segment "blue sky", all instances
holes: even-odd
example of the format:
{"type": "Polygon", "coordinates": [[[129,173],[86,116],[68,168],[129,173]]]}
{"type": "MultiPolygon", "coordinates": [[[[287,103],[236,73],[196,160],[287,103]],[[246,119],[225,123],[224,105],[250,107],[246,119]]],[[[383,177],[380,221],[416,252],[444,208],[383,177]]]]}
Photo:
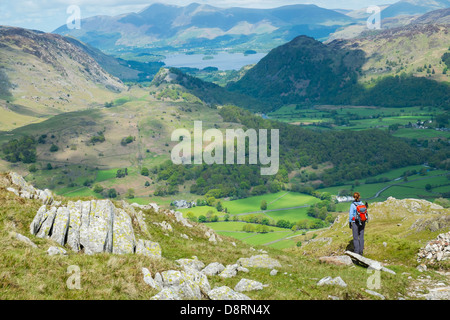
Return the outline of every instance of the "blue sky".
{"type": "Polygon", "coordinates": [[[65,23],[70,14],[67,14],[67,8],[71,5],[75,5],[79,6],[82,18],[98,15],[117,15],[130,12],[138,12],[152,3],[157,2],[183,6],[193,2],[204,4],[208,4],[219,7],[231,7],[270,8],[284,5],[306,3],[315,4],[322,7],[329,8],[359,9],[367,7],[371,5],[378,5],[397,2],[397,0],[344,0],[340,1],[332,0],[219,0],[162,0],[158,1],[148,0],[43,0],[36,1],[26,0],[0,0],[0,25],[8,25],[40,30],[47,32],[51,32],[65,23]]]}

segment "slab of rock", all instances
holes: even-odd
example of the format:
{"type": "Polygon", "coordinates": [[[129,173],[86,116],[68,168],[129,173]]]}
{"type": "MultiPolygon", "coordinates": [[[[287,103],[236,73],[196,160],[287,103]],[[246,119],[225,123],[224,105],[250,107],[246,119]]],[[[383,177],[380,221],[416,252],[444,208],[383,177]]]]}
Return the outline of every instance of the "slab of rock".
{"type": "Polygon", "coordinates": [[[48,237],[52,228],[54,221],[56,215],[57,209],[56,207],[52,207],[47,211],[45,208],[44,212],[41,211],[42,207],[41,208],[37,213],[42,212],[41,219],[38,221],[33,220],[32,225],[34,224],[39,226],[38,230],[39,230],[36,234],[37,237],[42,238],[48,237]]]}
{"type": "Polygon", "coordinates": [[[320,262],[325,263],[332,264],[340,266],[349,266],[353,265],[352,259],[348,256],[346,255],[342,255],[344,256],[328,256],[320,257],[319,260],[320,262]]]}
{"type": "Polygon", "coordinates": [[[330,276],[329,276],[322,278],[317,284],[318,286],[329,285],[337,285],[343,287],[347,287],[347,284],[343,281],[341,277],[337,277],[333,278],[330,276]]]}
{"type": "Polygon", "coordinates": [[[142,268],[142,270],[144,277],[144,282],[148,284],[148,285],[157,290],[161,290],[162,289],[160,285],[152,278],[150,271],[146,268],[142,268]]]}
{"type": "Polygon", "coordinates": [[[8,187],[7,190],[14,193],[19,196],[28,199],[37,199],[41,200],[43,204],[47,204],[49,205],[53,203],[53,195],[49,189],[42,190],[36,189],[32,185],[28,184],[22,176],[14,172],[9,172],[8,176],[11,183],[17,187],[15,188],[8,187]]]}
{"type": "Polygon", "coordinates": [[[59,247],[53,246],[51,246],[47,251],[48,255],[52,256],[55,255],[67,255],[67,251],[64,249],[59,247]]]}
{"type": "Polygon", "coordinates": [[[14,232],[13,231],[13,236],[18,240],[34,248],[35,248],[39,247],[32,241],[27,237],[21,234],[14,232]]]}
{"type": "Polygon", "coordinates": [[[262,290],[264,286],[262,283],[252,280],[242,278],[235,287],[234,290],[238,292],[251,291],[258,290],[262,290]]]}
{"type": "Polygon", "coordinates": [[[75,202],[69,201],[67,207],[69,211],[69,216],[70,216],[68,229],[67,236],[67,243],[72,250],[76,252],[80,251],[80,232],[81,220],[82,202],[80,201],[75,202]]]}
{"type": "Polygon", "coordinates": [[[52,229],[51,239],[57,243],[62,246],[65,244],[65,241],[69,226],[69,217],[70,219],[69,211],[67,207],[59,207],[56,213],[52,229]]]}
{"type": "Polygon", "coordinates": [[[275,259],[271,258],[266,254],[261,254],[263,255],[259,255],[253,256],[249,258],[240,258],[237,262],[240,266],[245,267],[267,268],[268,268],[272,269],[276,267],[281,268],[281,265],[279,261],[275,259]]]}
{"type": "Polygon", "coordinates": [[[239,265],[238,264],[234,264],[232,265],[227,265],[223,271],[219,274],[220,277],[225,278],[230,278],[236,276],[238,269],[239,265]]]}
{"type": "Polygon", "coordinates": [[[279,270],[274,269],[272,271],[271,269],[270,275],[273,276],[277,275],[278,271],[279,270]]]}
{"type": "Polygon", "coordinates": [[[237,292],[226,286],[222,286],[222,287],[215,288],[211,290],[208,294],[209,298],[212,300],[251,300],[249,297],[242,293],[238,292],[237,292]]]}
{"type": "Polygon", "coordinates": [[[9,187],[6,189],[6,190],[13,193],[17,196],[20,196],[19,192],[17,192],[19,191],[13,188],[9,187]]]}
{"type": "MultiPolygon", "coordinates": [[[[138,226],[140,230],[146,234],[148,234],[148,230],[147,225],[144,218],[143,212],[140,210],[135,210],[135,208],[140,208],[139,205],[135,206],[135,203],[131,204],[131,205],[127,202],[123,200],[122,201],[122,206],[125,211],[129,214],[132,219],[138,226]]],[[[146,206],[141,206],[144,207],[146,206]]]]}
{"type": "Polygon", "coordinates": [[[208,276],[212,276],[220,274],[225,268],[222,264],[217,262],[212,262],[214,263],[211,263],[202,270],[201,272],[208,276]]]}
{"type": "Polygon", "coordinates": [[[367,258],[355,253],[349,251],[345,251],[345,254],[349,256],[354,260],[366,267],[376,270],[379,270],[387,272],[395,275],[396,273],[393,271],[381,265],[381,263],[377,261],[367,258]]]}
{"type": "Polygon", "coordinates": [[[132,224],[132,220],[128,214],[124,210],[116,208],[114,219],[113,230],[113,234],[112,253],[117,254],[130,254],[135,253],[136,241],[132,224]]]}
{"type": "Polygon", "coordinates": [[[171,270],[156,274],[154,279],[152,279],[150,273],[147,269],[143,268],[144,277],[144,281],[155,289],[160,289],[161,291],[158,295],[154,296],[155,299],[166,299],[168,294],[173,295],[178,299],[188,300],[205,298],[211,289],[206,275],[192,268],[185,266],[185,271],[171,270]],[[171,289],[168,292],[167,289],[171,289]]]}
{"type": "Polygon", "coordinates": [[[90,203],[90,208],[89,212],[82,210],[82,222],[80,230],[80,243],[84,248],[86,253],[91,254],[99,253],[103,252],[112,253],[113,249],[113,229],[115,213],[116,208],[110,200],[92,200],[90,203]]]}

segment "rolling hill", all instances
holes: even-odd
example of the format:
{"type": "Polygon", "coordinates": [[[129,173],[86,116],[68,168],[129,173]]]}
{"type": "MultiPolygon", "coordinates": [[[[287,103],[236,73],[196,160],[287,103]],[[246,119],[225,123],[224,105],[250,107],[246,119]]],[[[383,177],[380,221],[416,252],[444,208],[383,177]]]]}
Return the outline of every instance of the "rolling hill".
{"type": "Polygon", "coordinates": [[[11,27],[0,27],[0,77],[5,85],[0,96],[0,106],[5,114],[0,121],[0,130],[6,130],[37,121],[41,121],[47,117],[65,112],[91,108],[101,105],[128,88],[121,81],[104,70],[79,42],[58,35],[11,27]]]}
{"type": "MultiPolygon", "coordinates": [[[[270,102],[273,110],[284,104],[308,104],[312,103],[333,104],[387,106],[392,107],[422,105],[446,106],[450,98],[448,74],[443,70],[447,67],[442,61],[450,42],[449,25],[412,24],[408,26],[372,32],[368,32],[354,39],[333,41],[326,44],[305,36],[300,36],[288,43],[274,49],[237,82],[229,83],[227,88],[231,91],[247,95],[270,102]],[[403,83],[400,79],[406,79],[403,83]]],[[[267,111],[262,105],[258,110],[267,111]]]]}
{"type": "Polygon", "coordinates": [[[424,14],[431,11],[450,7],[450,1],[446,0],[402,0],[391,5],[381,11],[382,19],[401,15],[411,15],[424,14]]]}
{"type": "Polygon", "coordinates": [[[313,5],[294,5],[270,9],[222,8],[194,3],[184,7],[156,3],[137,13],[124,14],[112,17],[108,16],[96,16],[81,20],[82,28],[70,30],[64,25],[53,32],[60,34],[73,36],[106,52],[118,54],[119,50],[132,51],[136,48],[161,51],[202,50],[211,50],[225,48],[234,48],[244,51],[249,49],[266,50],[290,40],[299,34],[305,34],[319,38],[325,38],[339,27],[353,22],[352,18],[340,13],[313,5]]]}

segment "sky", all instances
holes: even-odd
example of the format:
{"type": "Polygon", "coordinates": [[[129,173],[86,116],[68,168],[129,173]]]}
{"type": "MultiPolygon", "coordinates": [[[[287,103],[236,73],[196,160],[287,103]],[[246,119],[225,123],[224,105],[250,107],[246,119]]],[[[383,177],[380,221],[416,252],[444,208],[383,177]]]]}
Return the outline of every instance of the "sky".
{"type": "Polygon", "coordinates": [[[358,9],[365,8],[372,5],[379,5],[397,2],[399,0],[285,0],[161,0],[157,1],[153,0],[41,0],[37,1],[23,0],[0,0],[0,25],[14,26],[50,32],[63,25],[64,25],[73,12],[67,12],[68,8],[73,5],[79,6],[81,19],[97,15],[108,15],[112,16],[132,12],[138,12],[155,2],[183,6],[187,5],[193,2],[212,5],[218,7],[274,8],[284,5],[301,4],[314,4],[324,8],[335,9],[358,9]]]}

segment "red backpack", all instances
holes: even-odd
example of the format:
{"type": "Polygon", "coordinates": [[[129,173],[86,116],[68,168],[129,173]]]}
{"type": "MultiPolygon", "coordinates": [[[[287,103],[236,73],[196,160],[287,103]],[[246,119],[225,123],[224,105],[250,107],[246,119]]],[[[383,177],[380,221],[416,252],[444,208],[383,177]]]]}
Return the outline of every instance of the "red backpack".
{"type": "Polygon", "coordinates": [[[368,215],[367,206],[363,204],[359,205],[355,204],[357,203],[355,201],[354,204],[356,208],[357,213],[356,218],[357,221],[363,222],[367,221],[368,217],[368,215]]]}

